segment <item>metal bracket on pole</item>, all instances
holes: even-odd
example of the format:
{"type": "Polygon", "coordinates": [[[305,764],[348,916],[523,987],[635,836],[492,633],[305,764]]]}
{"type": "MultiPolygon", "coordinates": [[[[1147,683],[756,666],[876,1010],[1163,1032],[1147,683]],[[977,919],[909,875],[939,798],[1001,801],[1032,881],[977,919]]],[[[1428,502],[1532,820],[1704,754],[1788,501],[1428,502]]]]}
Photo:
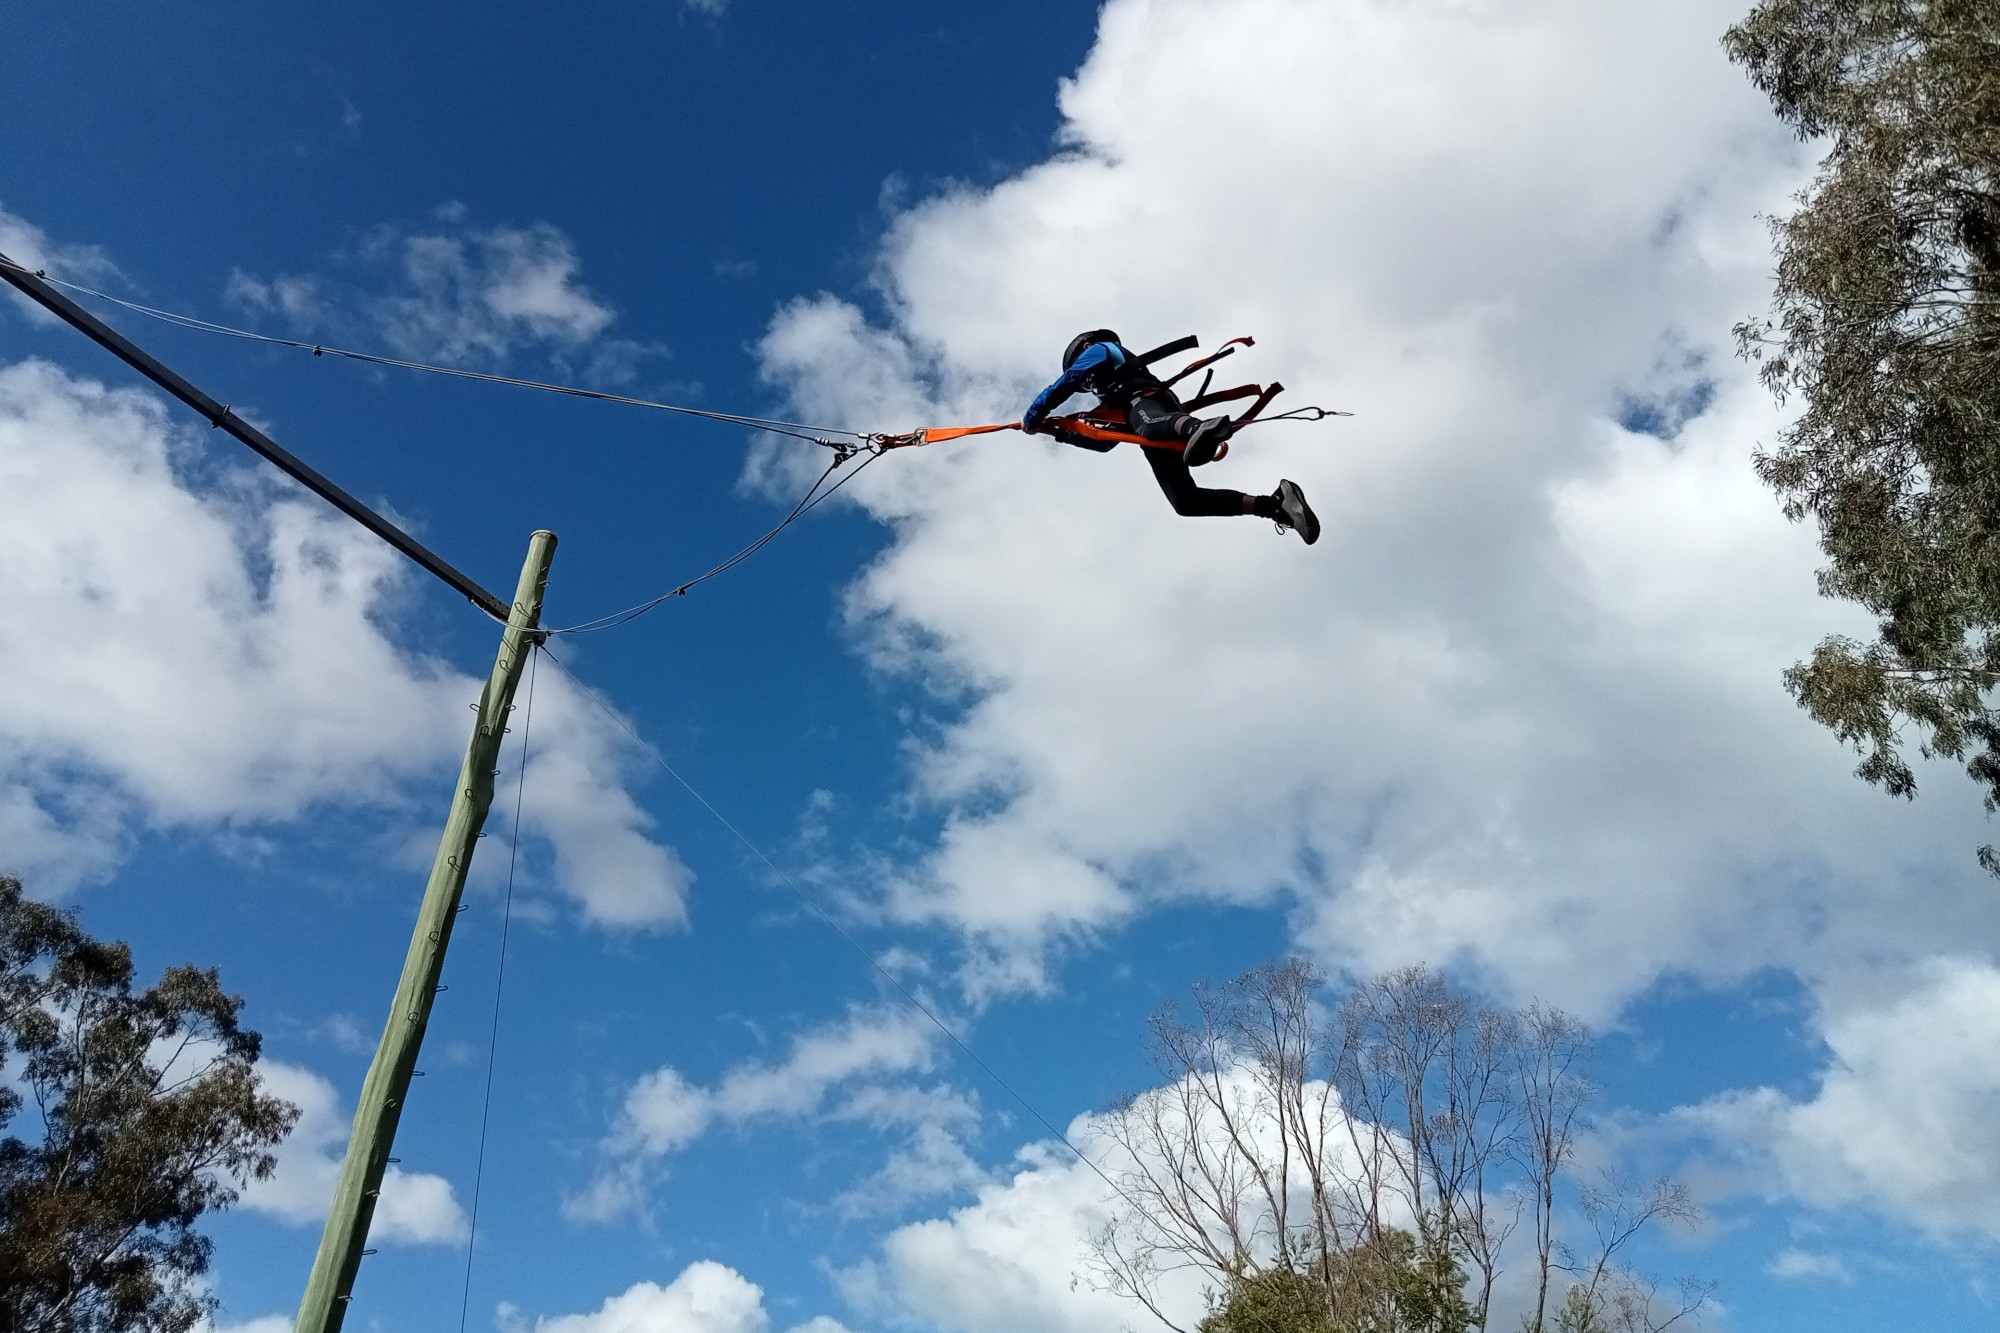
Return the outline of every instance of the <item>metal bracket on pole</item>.
{"type": "Polygon", "coordinates": [[[98,343],[162,389],[196,411],[214,427],[232,436],[466,597],[497,620],[508,620],[507,605],[410,536],[211,397],[30,271],[0,253],[0,278],[98,343]]]}
{"type": "Polygon", "coordinates": [[[539,616],[557,538],[548,531],[534,532],[494,668],[476,706],[477,716],[397,990],[377,1052],[366,1075],[338,1185],[293,1333],[338,1333],[345,1316],[395,1134],[433,1004],[472,855],[493,798],[495,773],[505,726],[526,657],[541,639],[539,616]]]}

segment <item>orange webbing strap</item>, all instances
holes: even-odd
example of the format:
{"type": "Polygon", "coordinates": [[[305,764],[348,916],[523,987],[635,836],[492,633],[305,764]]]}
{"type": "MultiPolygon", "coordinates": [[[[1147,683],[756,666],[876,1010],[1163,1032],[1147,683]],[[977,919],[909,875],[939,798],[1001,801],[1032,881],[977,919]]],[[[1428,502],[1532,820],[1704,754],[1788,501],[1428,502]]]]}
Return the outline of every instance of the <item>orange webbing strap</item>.
{"type": "MultiPolygon", "coordinates": [[[[1136,443],[1150,447],[1180,450],[1183,444],[1149,440],[1125,430],[1123,421],[1111,422],[1078,415],[1049,417],[1046,422],[1053,432],[1062,432],[1097,441],[1136,443]]],[[[934,444],[971,436],[1020,429],[1019,421],[975,426],[921,429],[902,436],[884,437],[881,447],[888,448],[934,444]]]]}
{"type": "Polygon", "coordinates": [[[914,433],[918,438],[915,443],[932,444],[974,435],[1021,429],[1019,422],[1002,423],[976,426],[945,428],[927,428],[914,433]]]}
{"type": "MultiPolygon", "coordinates": [[[[1049,416],[1050,431],[1081,436],[1087,440],[1106,440],[1120,444],[1143,444],[1148,448],[1172,448],[1177,455],[1187,445],[1181,440],[1152,440],[1124,429],[1124,421],[1088,416],[1049,416]]],[[[903,448],[912,444],[941,444],[947,440],[961,440],[970,434],[991,434],[997,430],[1020,430],[1019,420],[1005,420],[991,426],[934,426],[894,436],[882,436],[882,448],[903,448]]]]}
{"type": "Polygon", "coordinates": [[[1131,432],[1122,420],[1114,422],[1092,418],[1086,414],[1066,417],[1051,417],[1048,424],[1062,432],[1101,442],[1128,442],[1148,447],[1182,452],[1185,446],[1183,441],[1164,441],[1152,440],[1131,432]]]}

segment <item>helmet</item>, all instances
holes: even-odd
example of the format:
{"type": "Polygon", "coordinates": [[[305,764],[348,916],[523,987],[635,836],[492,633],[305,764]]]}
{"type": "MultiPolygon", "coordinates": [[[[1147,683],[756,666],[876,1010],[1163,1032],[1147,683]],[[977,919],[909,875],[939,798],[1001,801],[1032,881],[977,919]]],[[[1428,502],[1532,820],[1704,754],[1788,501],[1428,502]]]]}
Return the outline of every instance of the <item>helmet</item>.
{"type": "Polygon", "coordinates": [[[1120,342],[1118,334],[1114,331],[1100,328],[1081,333],[1070,342],[1063,356],[1062,365],[1064,370],[1068,370],[1081,354],[1094,343],[1106,342],[1115,343],[1120,342]]]}

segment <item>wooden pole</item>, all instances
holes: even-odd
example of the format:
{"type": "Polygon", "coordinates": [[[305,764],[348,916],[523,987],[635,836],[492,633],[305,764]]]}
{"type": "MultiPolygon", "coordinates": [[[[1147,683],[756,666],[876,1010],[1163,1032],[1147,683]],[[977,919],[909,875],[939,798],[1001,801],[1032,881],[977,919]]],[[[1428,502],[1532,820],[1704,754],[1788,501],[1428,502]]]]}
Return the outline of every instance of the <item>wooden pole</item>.
{"type": "Polygon", "coordinates": [[[365,1079],[338,1185],[295,1326],[295,1333],[336,1333],[341,1328],[433,1002],[475,845],[491,804],[501,742],[526,657],[540,640],[539,617],[557,537],[547,531],[534,532],[495,664],[477,705],[477,717],[387,1024],[365,1079]]]}

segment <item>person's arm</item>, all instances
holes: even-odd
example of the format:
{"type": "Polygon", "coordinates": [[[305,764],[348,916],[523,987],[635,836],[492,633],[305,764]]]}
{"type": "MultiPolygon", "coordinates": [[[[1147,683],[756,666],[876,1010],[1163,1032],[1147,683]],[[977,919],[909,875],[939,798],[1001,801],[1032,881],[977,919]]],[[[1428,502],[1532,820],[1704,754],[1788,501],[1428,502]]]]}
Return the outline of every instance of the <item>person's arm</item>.
{"type": "Polygon", "coordinates": [[[1022,419],[1022,429],[1030,434],[1039,432],[1047,416],[1082,388],[1085,381],[1092,370],[1118,355],[1109,344],[1096,343],[1087,348],[1058,379],[1042,391],[1028,408],[1022,419]]]}

